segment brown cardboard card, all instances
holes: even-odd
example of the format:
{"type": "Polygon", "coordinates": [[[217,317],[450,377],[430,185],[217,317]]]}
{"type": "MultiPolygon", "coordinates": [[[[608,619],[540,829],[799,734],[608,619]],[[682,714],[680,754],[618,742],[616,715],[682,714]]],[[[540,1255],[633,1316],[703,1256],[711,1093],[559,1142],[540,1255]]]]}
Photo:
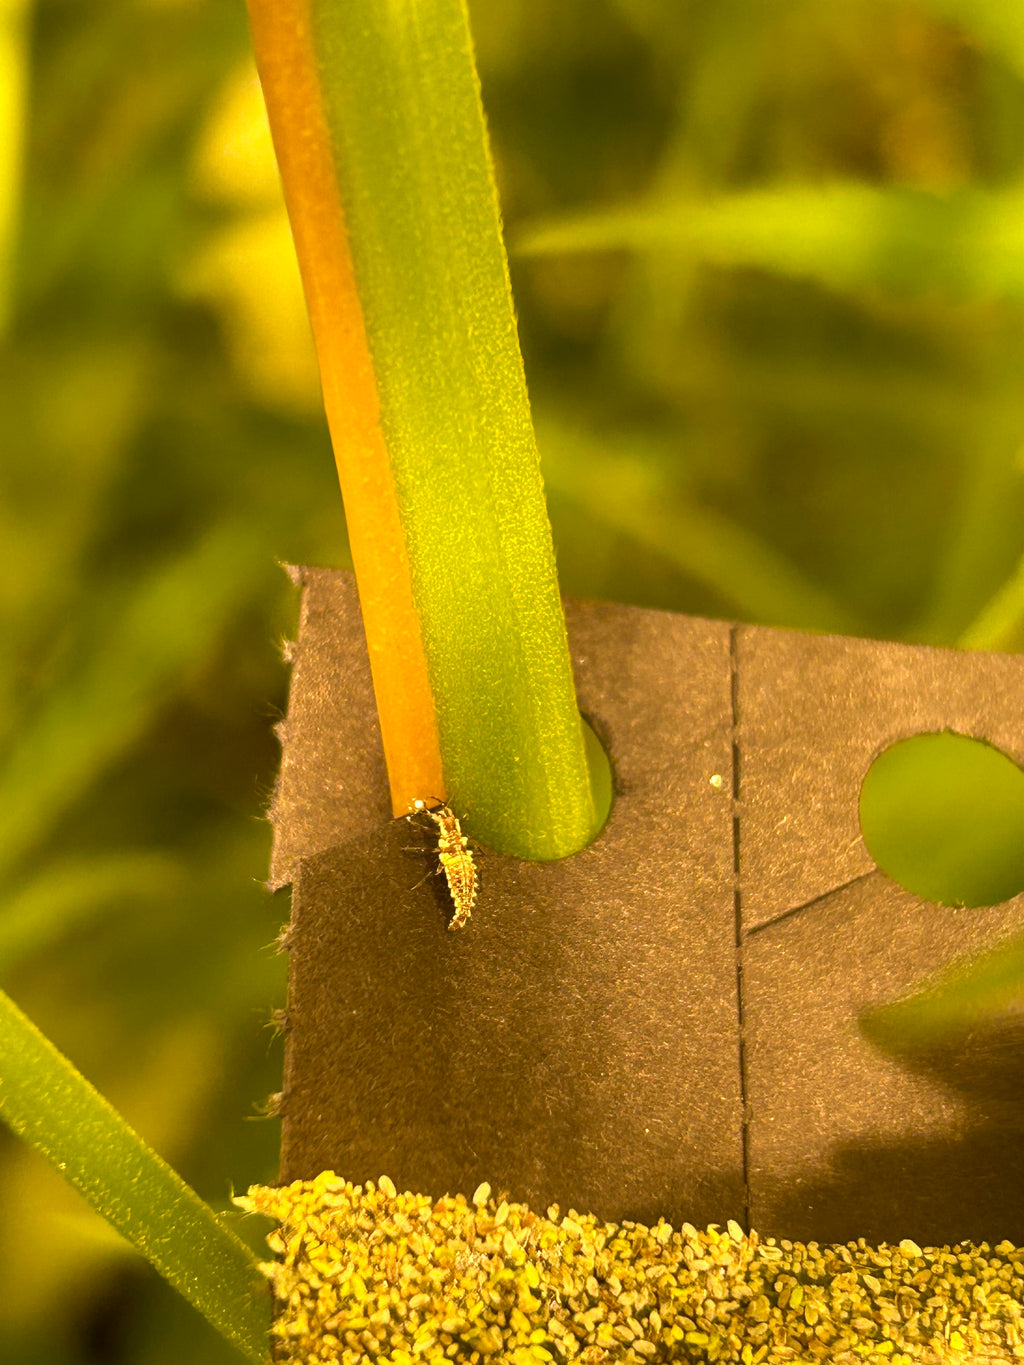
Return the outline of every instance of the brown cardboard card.
{"type": "Polygon", "coordinates": [[[859,1236],[951,1242],[967,1236],[1024,1240],[1024,1185],[1019,1154],[1024,1126],[1019,1039],[1001,1034],[1002,1098],[996,1108],[956,1084],[956,1059],[894,1060],[867,1041],[859,1022],[863,1010],[906,994],[939,966],[1024,927],[1024,897],[981,910],[955,910],[915,899],[876,869],[859,836],[858,789],[872,758],[896,738],[944,726],[992,740],[1018,759],[1024,751],[1024,661],[746,627],[600,603],[566,604],[580,708],[604,742],[614,769],[616,798],[608,825],[589,850],[557,864],[529,864],[484,853],[478,903],[466,928],[448,933],[446,892],[427,855],[409,851],[424,835],[390,816],[364,644],[350,575],[308,569],[274,820],[274,882],[294,881],[282,1179],[309,1178],[327,1166],[358,1182],[387,1173],[401,1188],[470,1192],[481,1180],[541,1209],[553,1201],[621,1220],[751,1221],[762,1234],[840,1240],[859,1236]]]}

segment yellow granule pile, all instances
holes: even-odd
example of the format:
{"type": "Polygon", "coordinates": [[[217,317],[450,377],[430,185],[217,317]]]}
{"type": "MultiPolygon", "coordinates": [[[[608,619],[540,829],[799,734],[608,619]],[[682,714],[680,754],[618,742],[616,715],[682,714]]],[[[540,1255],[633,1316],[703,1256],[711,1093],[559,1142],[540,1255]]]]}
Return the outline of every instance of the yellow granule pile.
{"type": "Polygon", "coordinates": [[[486,1183],[472,1197],[399,1194],[388,1177],[358,1187],[326,1171],[314,1180],[279,1188],[253,1187],[238,1205],[279,1220],[267,1243],[280,1259],[264,1267],[278,1301],[274,1331],[276,1359],[298,1365],[410,1365],[421,1360],[541,1365],[545,1362],[740,1362],[745,1365],[824,1361],[845,1365],[1024,1360],[1024,1251],[1009,1244],[920,1249],[915,1243],[824,1245],[759,1238],[730,1221],[728,1228],[607,1223],[553,1206],[541,1217],[524,1205],[494,1200],[486,1183]]]}

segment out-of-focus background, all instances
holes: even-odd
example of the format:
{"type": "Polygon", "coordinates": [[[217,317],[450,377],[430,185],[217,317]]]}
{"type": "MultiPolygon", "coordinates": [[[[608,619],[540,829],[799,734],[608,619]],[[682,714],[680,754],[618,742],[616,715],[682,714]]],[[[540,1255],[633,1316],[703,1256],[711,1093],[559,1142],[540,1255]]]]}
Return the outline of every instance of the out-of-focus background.
{"type": "MultiPolygon", "coordinates": [[[[287,698],[279,644],[294,628],[296,597],[276,561],[347,564],[345,531],[298,281],[239,0],[0,0],[0,616],[0,983],[212,1204],[276,1172],[277,1125],[257,1108],[279,1084],[280,1052],[267,1018],[284,1000],[284,966],[272,947],[287,904],[264,893],[269,832],[262,818],[277,759],[271,729],[287,698]]],[[[715,0],[479,0],[471,6],[509,241],[535,244],[558,230],[572,250],[512,257],[512,273],[565,591],[722,617],[899,639],[1019,645],[1014,580],[1024,543],[1024,20],[1007,0],[715,0]]],[[[236,1357],[33,1155],[0,1130],[0,1356],[7,1365],[220,1365],[236,1357]]]]}

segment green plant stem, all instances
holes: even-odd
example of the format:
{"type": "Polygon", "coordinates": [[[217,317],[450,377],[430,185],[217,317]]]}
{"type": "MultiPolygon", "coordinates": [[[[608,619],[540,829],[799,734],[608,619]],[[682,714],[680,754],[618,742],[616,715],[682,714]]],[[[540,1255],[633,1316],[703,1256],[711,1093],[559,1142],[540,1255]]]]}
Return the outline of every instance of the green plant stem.
{"type": "Polygon", "coordinates": [[[269,1360],[270,1293],[253,1254],[175,1172],[151,1149],[4,993],[0,991],[0,1116],[63,1175],[134,1247],[248,1359],[260,1365],[269,1360]]]}
{"type": "Polygon", "coordinates": [[[566,856],[590,841],[597,827],[516,327],[480,96],[463,0],[407,0],[387,6],[372,0],[316,0],[295,7],[307,13],[321,97],[370,355],[431,687],[447,793],[459,813],[470,811],[472,833],[496,850],[536,859],[566,856]]]}

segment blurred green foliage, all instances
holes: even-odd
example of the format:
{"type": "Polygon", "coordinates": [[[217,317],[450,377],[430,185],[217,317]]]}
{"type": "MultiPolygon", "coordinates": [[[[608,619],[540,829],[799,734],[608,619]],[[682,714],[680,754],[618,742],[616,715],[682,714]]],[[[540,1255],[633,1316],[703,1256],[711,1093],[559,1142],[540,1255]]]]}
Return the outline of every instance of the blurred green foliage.
{"type": "MultiPolygon", "coordinates": [[[[283,996],[283,965],[270,946],[286,908],[263,893],[269,834],[260,819],[276,766],[270,725],[285,705],[286,677],[275,645],[293,629],[295,598],[274,560],[345,564],[346,539],[298,284],[238,0],[4,0],[0,5],[0,211],[2,350],[0,757],[0,983],[205,1198],[224,1208],[230,1189],[275,1176],[277,1127],[254,1109],[279,1084],[280,1056],[263,1025],[283,996]]],[[[564,238],[558,254],[513,257],[513,279],[565,591],[704,614],[942,643],[1021,645],[1024,482],[1020,197],[1024,164],[1024,20],[1002,0],[777,0],[769,6],[731,0],[481,0],[471,7],[507,225],[513,243],[579,221],[648,223],[643,249],[594,250],[564,238]],[[831,230],[812,269],[801,253],[823,190],[833,185],[831,230]],[[985,231],[964,227],[962,205],[983,205],[985,231]],[[730,237],[707,216],[726,204],[730,237]],[[870,254],[857,229],[872,208],[870,254]]],[[[7,1365],[226,1363],[233,1354],[28,1151],[0,1131],[0,1336],[7,1365]]]]}

